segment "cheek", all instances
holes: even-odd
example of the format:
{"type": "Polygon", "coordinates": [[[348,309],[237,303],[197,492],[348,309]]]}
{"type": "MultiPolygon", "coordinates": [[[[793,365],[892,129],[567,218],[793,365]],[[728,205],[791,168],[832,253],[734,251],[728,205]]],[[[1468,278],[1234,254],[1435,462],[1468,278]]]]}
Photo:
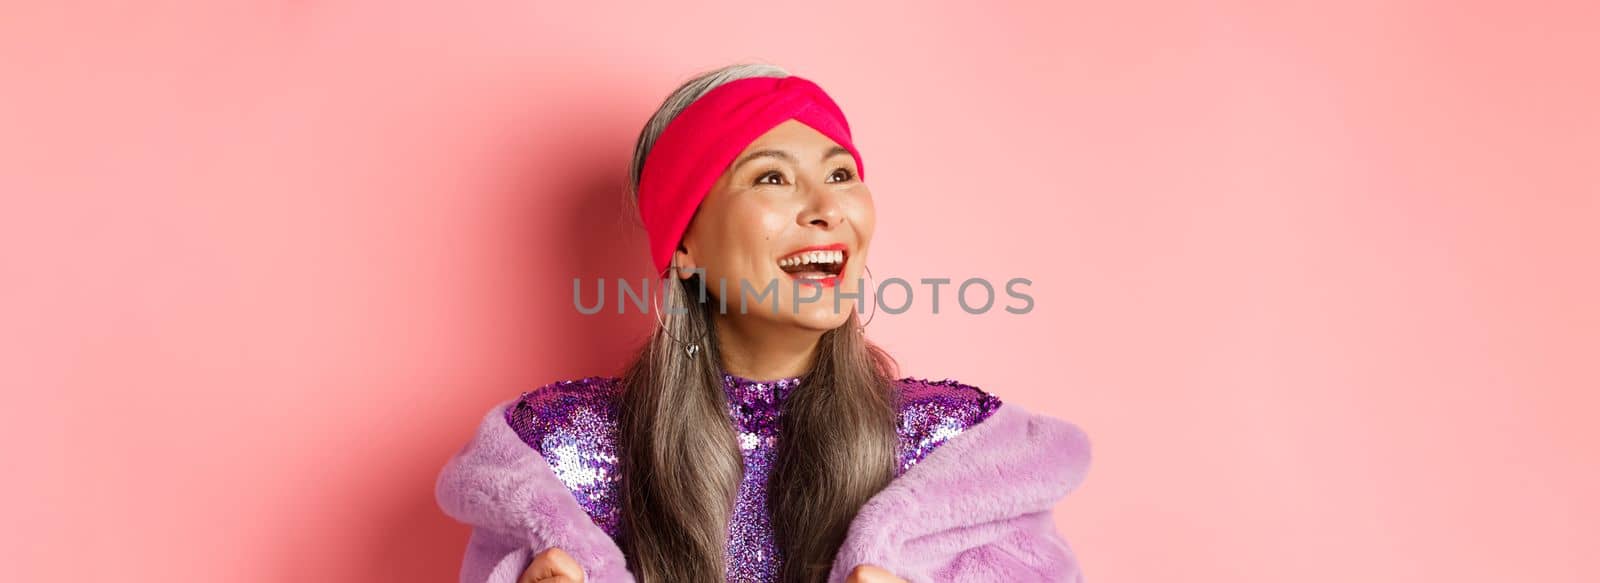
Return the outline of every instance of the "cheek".
{"type": "Polygon", "coordinates": [[[858,235],[864,239],[870,238],[875,229],[876,221],[876,209],[869,195],[862,198],[860,203],[850,209],[850,220],[855,223],[858,235]]]}
{"type": "Polygon", "coordinates": [[[733,276],[754,276],[769,263],[774,249],[786,225],[792,223],[792,215],[787,220],[779,210],[768,206],[749,204],[729,208],[719,242],[722,249],[718,254],[726,260],[724,267],[733,272],[733,276]]]}
{"type": "Polygon", "coordinates": [[[765,255],[767,251],[784,230],[787,225],[793,223],[793,213],[786,214],[774,205],[748,204],[740,207],[730,214],[731,221],[729,227],[735,243],[741,246],[740,252],[759,253],[765,255]]]}

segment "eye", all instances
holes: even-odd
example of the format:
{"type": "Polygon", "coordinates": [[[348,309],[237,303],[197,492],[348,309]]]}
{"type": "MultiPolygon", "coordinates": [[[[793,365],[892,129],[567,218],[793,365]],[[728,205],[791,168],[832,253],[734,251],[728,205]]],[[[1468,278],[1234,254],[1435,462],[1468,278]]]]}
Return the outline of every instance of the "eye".
{"type": "Polygon", "coordinates": [[[760,185],[780,185],[784,183],[784,177],[782,173],[777,171],[769,171],[756,179],[755,184],[760,185]],[[776,179],[776,182],[770,181],[770,179],[776,179]]]}
{"type": "Polygon", "coordinates": [[[854,174],[849,168],[840,168],[835,170],[833,174],[830,175],[830,181],[845,182],[854,178],[854,174]]]}

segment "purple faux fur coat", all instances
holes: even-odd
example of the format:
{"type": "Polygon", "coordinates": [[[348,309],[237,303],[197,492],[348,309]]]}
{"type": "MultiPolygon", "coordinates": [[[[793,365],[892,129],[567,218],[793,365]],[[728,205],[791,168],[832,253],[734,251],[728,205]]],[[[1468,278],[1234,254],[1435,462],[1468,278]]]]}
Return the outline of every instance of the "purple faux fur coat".
{"type": "MultiPolygon", "coordinates": [[[[841,583],[857,564],[875,564],[913,583],[957,581],[1040,581],[1081,583],[1083,578],[1073,551],[1053,526],[1052,508],[1083,481],[1090,462],[1090,443],[1084,432],[1069,422],[1028,412],[1007,402],[985,420],[949,440],[887,486],[861,507],[836,557],[828,583],[841,583]]],[[[556,546],[569,553],[585,570],[587,583],[634,582],[619,546],[592,521],[538,453],[519,438],[505,420],[504,411],[516,401],[501,402],[486,415],[476,434],[444,467],[436,483],[436,499],[446,514],[472,527],[460,575],[463,583],[515,583],[535,553],[556,546]]]]}

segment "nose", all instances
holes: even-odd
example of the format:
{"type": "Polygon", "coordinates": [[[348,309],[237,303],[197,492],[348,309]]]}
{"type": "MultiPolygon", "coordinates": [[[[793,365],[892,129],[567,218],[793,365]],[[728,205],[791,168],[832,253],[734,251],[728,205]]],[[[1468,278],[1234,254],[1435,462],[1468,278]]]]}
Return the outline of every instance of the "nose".
{"type": "Polygon", "coordinates": [[[800,225],[805,226],[816,226],[826,230],[831,230],[844,222],[845,218],[844,210],[841,205],[841,195],[826,185],[810,185],[806,190],[808,198],[807,203],[797,218],[800,225]]]}

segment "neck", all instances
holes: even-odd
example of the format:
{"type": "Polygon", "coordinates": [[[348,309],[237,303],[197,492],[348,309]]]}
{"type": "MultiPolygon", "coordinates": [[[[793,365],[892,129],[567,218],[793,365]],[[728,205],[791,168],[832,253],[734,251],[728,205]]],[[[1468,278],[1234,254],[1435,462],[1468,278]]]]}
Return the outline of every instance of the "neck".
{"type": "Polygon", "coordinates": [[[801,376],[813,367],[822,332],[760,322],[753,318],[733,318],[717,313],[715,329],[724,372],[753,380],[774,380],[801,376]]]}

